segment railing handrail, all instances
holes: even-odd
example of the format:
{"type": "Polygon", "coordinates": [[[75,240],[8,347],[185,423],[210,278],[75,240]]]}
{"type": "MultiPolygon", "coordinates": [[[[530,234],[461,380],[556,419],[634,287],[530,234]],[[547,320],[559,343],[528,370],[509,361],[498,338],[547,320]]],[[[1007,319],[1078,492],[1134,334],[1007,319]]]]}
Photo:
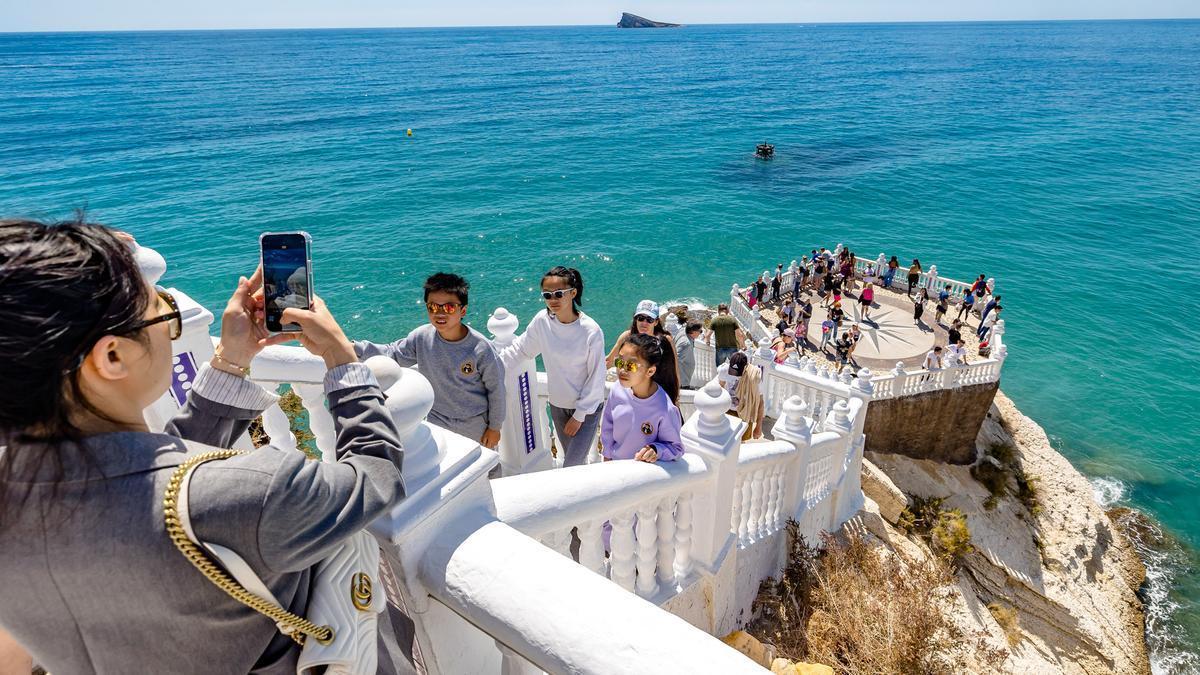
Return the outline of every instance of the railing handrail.
{"type": "Polygon", "coordinates": [[[765,673],[763,667],[678,617],[664,611],[523,535],[506,523],[490,521],[453,545],[436,546],[421,560],[421,578],[437,600],[501,644],[544,671],[602,675],[635,669],[651,672],[765,673]],[[546,602],[565,590],[573,601],[568,603],[546,602]]]}
{"type": "Polygon", "coordinates": [[[844,383],[820,377],[805,371],[789,363],[777,364],[772,370],[774,375],[782,379],[787,380],[799,385],[811,388],[842,398],[847,398],[850,394],[850,386],[844,383]]]}
{"type": "Polygon", "coordinates": [[[537,472],[492,480],[492,487],[499,519],[528,535],[535,536],[570,528],[582,522],[609,518],[613,513],[670,495],[678,494],[705,480],[709,472],[700,455],[686,453],[676,461],[650,464],[644,462],[620,461],[565,467],[549,472],[537,472]]]}
{"type": "Polygon", "coordinates": [[[766,466],[786,463],[795,459],[798,454],[794,445],[786,441],[767,441],[763,442],[748,442],[743,444],[738,461],[738,473],[757,469],[766,466]]]}

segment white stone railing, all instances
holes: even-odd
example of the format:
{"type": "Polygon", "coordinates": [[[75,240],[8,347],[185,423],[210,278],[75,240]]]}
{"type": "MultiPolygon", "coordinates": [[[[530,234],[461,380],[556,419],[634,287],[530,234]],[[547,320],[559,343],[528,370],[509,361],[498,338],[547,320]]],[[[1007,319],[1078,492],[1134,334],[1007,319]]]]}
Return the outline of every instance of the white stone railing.
{"type": "Polygon", "coordinates": [[[871,378],[875,401],[913,395],[933,391],[998,382],[1007,353],[1003,338],[1005,329],[1003,320],[998,320],[990,337],[991,348],[989,357],[977,359],[966,364],[954,364],[942,369],[934,370],[921,369],[906,370],[902,362],[898,362],[893,370],[886,374],[876,375],[871,378]]]}
{"type": "Polygon", "coordinates": [[[586,568],[607,577],[626,590],[653,599],[660,591],[686,582],[692,574],[692,495],[712,478],[700,456],[686,454],[678,461],[653,465],[629,461],[566,468],[556,471],[521,475],[494,481],[493,488],[499,519],[567,557],[572,557],[573,530],[578,538],[578,562],[586,568]],[[605,560],[604,529],[607,522],[610,531],[610,556],[605,560]]]}
{"type": "Polygon", "coordinates": [[[862,505],[857,472],[861,465],[862,432],[870,389],[846,389],[822,420],[809,417],[809,405],[797,394],[784,403],[775,441],[740,442],[745,423],[726,415],[730,396],[712,381],[694,395],[697,411],[686,420],[683,433],[684,457],[674,462],[649,465],[637,462],[607,462],[494,480],[492,487],[499,519],[616,585],[676,613],[716,636],[738,627],[764,578],[778,573],[787,552],[780,534],[789,518],[798,520],[807,539],[819,543],[821,532],[835,530],[862,505]],[[603,533],[605,522],[611,526],[609,555],[606,560],[603,533]]]}

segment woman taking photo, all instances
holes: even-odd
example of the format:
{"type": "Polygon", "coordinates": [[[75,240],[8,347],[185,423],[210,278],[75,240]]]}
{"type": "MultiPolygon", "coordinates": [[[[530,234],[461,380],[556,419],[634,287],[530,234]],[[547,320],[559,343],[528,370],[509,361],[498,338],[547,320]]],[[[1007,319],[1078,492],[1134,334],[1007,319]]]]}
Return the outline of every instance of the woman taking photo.
{"type": "Polygon", "coordinates": [[[564,447],[564,467],[586,464],[602,416],[606,392],[605,381],[606,370],[603,332],[595,321],[581,311],[584,287],[581,275],[577,269],[558,266],[546,272],[541,281],[541,296],[546,305],[546,311],[537,313],[523,334],[500,353],[505,366],[512,369],[518,359],[533,360],[541,354],[547,372],[549,402],[554,426],[564,447]]]}
{"type": "MultiPolygon", "coordinates": [[[[127,241],[105,227],[78,222],[0,221],[0,313],[5,317],[0,349],[0,497],[0,624],[49,672],[294,673],[301,648],[264,616],[232,599],[175,549],[164,522],[164,492],[173,473],[184,460],[213,447],[226,449],[277,396],[247,380],[243,369],[264,346],[295,338],[326,363],[325,389],[337,431],[337,462],[310,462],[297,450],[266,446],[233,458],[203,464],[190,475],[189,520],[198,539],[232,549],[248,563],[283,607],[303,616],[309,605],[313,565],[403,497],[398,436],[378,385],[319,298],[312,310],[286,309],[282,320],[299,324],[304,333],[269,336],[262,322],[261,272],[240,280],[223,313],[217,357],[201,368],[182,409],[163,434],[149,432],[141,411],[165,393],[173,377],[171,342],[182,334],[181,317],[172,297],[145,284],[127,241]]],[[[380,620],[382,650],[396,647],[385,613],[380,620]]],[[[393,663],[381,653],[380,670],[393,671],[393,663]]]]}

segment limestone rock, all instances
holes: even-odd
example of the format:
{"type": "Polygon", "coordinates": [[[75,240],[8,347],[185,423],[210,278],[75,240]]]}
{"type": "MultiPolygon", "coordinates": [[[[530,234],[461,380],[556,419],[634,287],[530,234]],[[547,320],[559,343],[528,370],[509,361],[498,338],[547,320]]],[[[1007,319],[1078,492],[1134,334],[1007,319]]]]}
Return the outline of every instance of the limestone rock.
{"type": "Polygon", "coordinates": [[[616,27],[623,28],[662,28],[681,27],[681,24],[667,23],[650,20],[639,16],[628,13],[623,13],[616,27]]]}
{"type": "Polygon", "coordinates": [[[873,463],[864,459],[862,463],[861,481],[864,494],[878,505],[879,514],[892,525],[896,524],[902,511],[907,507],[907,497],[893,482],[890,478],[873,463]]]}
{"type": "Polygon", "coordinates": [[[775,649],[774,645],[762,643],[744,630],[737,630],[722,638],[723,642],[737,650],[765,668],[770,667],[775,657],[775,649]]]}
{"type": "Polygon", "coordinates": [[[777,658],[770,664],[771,672],[777,675],[833,675],[834,671],[830,666],[819,664],[815,664],[800,662],[794,662],[781,658],[777,658]]]}
{"type": "MultiPolygon", "coordinates": [[[[906,495],[944,498],[943,508],[958,508],[965,514],[977,552],[966,557],[959,581],[959,624],[987,633],[989,643],[1006,651],[1005,672],[1098,673],[1148,673],[1149,667],[1144,637],[1144,619],[1134,584],[1139,577],[1136,552],[1095,501],[1089,482],[1051,447],[1043,429],[1024,415],[1000,392],[977,437],[981,446],[1009,442],[1026,475],[1037,477],[1038,514],[1012,496],[1001,497],[993,510],[983,507],[990,492],[970,475],[970,468],[893,454],[868,453],[868,458],[906,495]],[[1010,648],[1001,629],[985,606],[998,599],[1018,611],[1019,641],[1010,648]]],[[[865,467],[863,489],[868,489],[865,467]]]]}

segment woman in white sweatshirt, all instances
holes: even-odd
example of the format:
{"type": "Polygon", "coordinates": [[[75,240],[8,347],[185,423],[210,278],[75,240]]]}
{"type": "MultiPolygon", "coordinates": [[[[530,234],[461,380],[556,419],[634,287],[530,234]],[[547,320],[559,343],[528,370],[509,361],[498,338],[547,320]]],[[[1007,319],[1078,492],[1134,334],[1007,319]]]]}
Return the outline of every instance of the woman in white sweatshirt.
{"type": "Polygon", "coordinates": [[[579,309],[583,298],[583,282],[579,270],[558,266],[548,271],[541,280],[542,295],[548,311],[537,313],[524,332],[500,354],[507,369],[520,359],[532,360],[541,354],[547,373],[550,406],[553,423],[564,446],[564,467],[585,464],[602,415],[606,393],[604,335],[598,324],[579,309]]]}

